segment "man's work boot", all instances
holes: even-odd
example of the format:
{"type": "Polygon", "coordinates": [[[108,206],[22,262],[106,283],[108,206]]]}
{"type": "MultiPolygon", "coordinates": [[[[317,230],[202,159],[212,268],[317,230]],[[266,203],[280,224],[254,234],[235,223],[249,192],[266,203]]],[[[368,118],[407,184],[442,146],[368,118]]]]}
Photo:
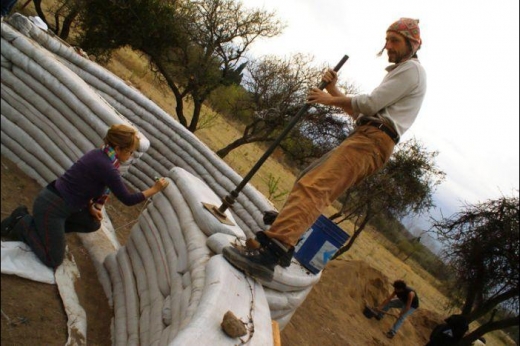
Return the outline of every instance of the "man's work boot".
{"type": "Polygon", "coordinates": [[[281,262],[281,258],[293,257],[294,249],[292,246],[289,250],[277,240],[265,237],[269,239],[260,241],[261,245],[259,248],[251,249],[246,248],[241,250],[230,246],[223,249],[223,256],[234,266],[251,276],[268,282],[272,281],[274,273],[274,269],[276,265],[280,265],[287,267],[288,265],[286,260],[281,262]]]}
{"type": "Polygon", "coordinates": [[[263,220],[265,225],[272,225],[276,219],[279,213],[277,211],[273,210],[268,210],[270,211],[265,211],[263,214],[263,220]]]}
{"type": "Polygon", "coordinates": [[[25,215],[29,214],[28,210],[26,206],[20,206],[14,210],[9,217],[8,217],[1,221],[0,228],[1,232],[1,236],[10,236],[12,231],[20,219],[22,219],[25,215]]]}
{"type": "MultiPolygon", "coordinates": [[[[285,252],[280,256],[278,264],[283,267],[287,267],[290,266],[292,258],[294,254],[294,247],[290,247],[288,251],[285,252]]],[[[256,233],[256,238],[259,243],[264,246],[266,246],[271,242],[273,241],[279,243],[277,240],[274,240],[266,235],[263,231],[260,231],[256,233]]],[[[285,249],[288,248],[282,244],[278,244],[285,249]]]]}

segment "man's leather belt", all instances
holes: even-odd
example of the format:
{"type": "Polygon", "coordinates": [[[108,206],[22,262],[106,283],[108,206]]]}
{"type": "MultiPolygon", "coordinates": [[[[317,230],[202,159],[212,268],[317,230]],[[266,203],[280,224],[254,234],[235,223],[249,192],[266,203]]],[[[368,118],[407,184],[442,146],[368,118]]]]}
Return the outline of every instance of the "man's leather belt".
{"type": "Polygon", "coordinates": [[[396,132],[396,131],[391,128],[382,122],[373,120],[371,119],[364,119],[362,118],[355,122],[357,126],[364,126],[366,125],[375,127],[379,129],[385,133],[392,139],[395,144],[398,144],[400,137],[396,132]]]}

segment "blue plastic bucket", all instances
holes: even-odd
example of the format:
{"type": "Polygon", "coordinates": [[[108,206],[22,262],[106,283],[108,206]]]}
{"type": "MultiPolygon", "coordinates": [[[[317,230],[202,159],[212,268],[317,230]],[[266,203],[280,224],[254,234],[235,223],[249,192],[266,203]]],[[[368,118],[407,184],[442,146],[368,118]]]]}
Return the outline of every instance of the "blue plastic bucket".
{"type": "Polygon", "coordinates": [[[326,217],[321,214],[316,221],[303,235],[296,246],[294,256],[302,265],[310,271],[315,274],[319,273],[336,252],[344,245],[350,236],[343,230],[326,217]]]}

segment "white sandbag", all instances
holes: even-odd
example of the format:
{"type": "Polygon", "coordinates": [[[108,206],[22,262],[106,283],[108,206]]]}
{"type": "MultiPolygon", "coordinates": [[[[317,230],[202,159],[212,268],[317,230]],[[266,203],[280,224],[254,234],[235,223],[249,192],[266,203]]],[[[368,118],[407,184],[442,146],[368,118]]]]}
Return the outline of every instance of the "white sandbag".
{"type": "Polygon", "coordinates": [[[183,198],[178,198],[174,199],[171,197],[179,195],[178,189],[175,184],[170,184],[163,192],[173,206],[179,216],[180,228],[182,230],[188,251],[188,267],[191,278],[192,287],[189,305],[184,319],[182,323],[187,323],[184,321],[189,321],[197,306],[204,286],[205,278],[204,268],[210,256],[210,251],[205,245],[206,237],[196,224],[190,209],[186,202],[183,198]]]}
{"type": "Polygon", "coordinates": [[[62,172],[63,171],[73,165],[73,161],[62,148],[68,147],[62,142],[60,146],[57,145],[55,138],[50,138],[54,133],[47,134],[43,132],[41,127],[37,126],[34,122],[29,120],[32,110],[23,103],[16,99],[16,95],[9,88],[5,86],[1,88],[2,106],[2,110],[11,106],[21,112],[25,116],[15,116],[13,112],[2,112],[9,120],[23,130],[30,139],[32,141],[36,144],[45,149],[49,156],[52,157],[62,172]]]}
{"type": "MultiPolygon", "coordinates": [[[[52,54],[38,46],[29,39],[19,35],[16,39],[11,41],[12,45],[9,44],[2,38],[2,52],[6,49],[5,56],[18,66],[42,82],[47,87],[62,98],[81,117],[88,122],[94,133],[101,137],[106,133],[107,124],[128,123],[128,120],[118,113],[102,98],[97,94],[80,78],[62,64],[56,60],[52,54]],[[31,60],[27,59],[29,56],[31,60]]],[[[5,32],[11,35],[15,35],[14,29],[6,26],[2,22],[2,36],[5,32]]],[[[147,145],[145,136],[141,136],[143,141],[143,148],[140,148],[141,152],[147,145]]],[[[89,134],[90,130],[84,129],[89,134]]]]}
{"type": "Polygon", "coordinates": [[[60,129],[63,133],[68,135],[80,151],[79,156],[101,143],[93,140],[100,140],[100,138],[87,138],[79,129],[88,127],[84,120],[77,116],[74,116],[74,111],[49,89],[23,70],[15,66],[13,69],[13,75],[23,83],[15,84],[11,86],[21,95],[25,95],[32,100],[33,105],[49,120],[50,124],[60,129]]]}
{"type": "Polygon", "coordinates": [[[12,69],[12,63],[6,58],[2,55],[0,57],[0,66],[3,68],[1,69],[10,70],[12,69]]]}
{"type": "Polygon", "coordinates": [[[69,252],[67,246],[63,262],[55,269],[55,278],[67,317],[68,338],[65,346],[81,346],[87,344],[87,323],[86,314],[79,302],[79,300],[75,290],[75,283],[80,276],[77,266],[71,253],[69,252]]]}
{"type": "Polygon", "coordinates": [[[292,317],[296,311],[292,311],[283,316],[279,317],[276,321],[279,325],[279,327],[280,331],[284,331],[283,330],[287,325],[290,321],[292,317]]]}
{"type": "Polygon", "coordinates": [[[139,294],[139,339],[142,345],[149,345],[150,321],[150,315],[151,305],[147,279],[143,263],[131,237],[130,237],[126,244],[127,251],[136,281],[138,294],[139,294]]]}
{"type": "Polygon", "coordinates": [[[321,272],[318,274],[312,274],[302,266],[295,260],[293,258],[291,265],[286,268],[280,266],[276,266],[274,271],[273,280],[270,282],[264,282],[263,280],[259,279],[263,286],[282,292],[287,292],[300,291],[317,283],[321,277],[321,272]]]}
{"type": "Polygon", "coordinates": [[[299,291],[287,292],[282,292],[278,291],[265,287],[264,288],[265,294],[271,311],[276,310],[295,310],[302,304],[313,287],[311,286],[299,291]]]}
{"type": "Polygon", "coordinates": [[[172,293],[170,297],[170,300],[172,317],[168,339],[168,343],[172,341],[176,336],[180,329],[180,325],[182,320],[181,312],[182,288],[182,277],[177,275],[174,280],[172,284],[172,293]]]}
{"type": "Polygon", "coordinates": [[[171,302],[171,298],[169,294],[165,299],[163,305],[162,314],[162,318],[164,325],[169,326],[171,325],[172,319],[171,302]]]}
{"type": "MultiPolygon", "coordinates": [[[[49,182],[55,179],[63,173],[63,166],[62,168],[47,151],[46,149],[38,145],[34,138],[29,137],[25,131],[16,124],[3,115],[1,115],[1,122],[2,130],[7,134],[19,145],[25,150],[33,154],[38,159],[32,164],[37,167],[42,165],[42,175],[49,179],[49,182]]],[[[9,104],[3,104],[3,107],[9,109],[9,104]]],[[[14,151],[13,148],[10,149],[14,151]]]]}
{"type": "Polygon", "coordinates": [[[223,233],[216,233],[207,238],[206,245],[216,254],[222,254],[222,250],[224,247],[231,246],[235,244],[245,245],[245,242],[241,242],[237,237],[227,234],[223,233]]]}
{"type": "Polygon", "coordinates": [[[14,275],[31,280],[51,284],[55,284],[54,270],[44,265],[36,256],[32,251],[27,244],[18,241],[8,242],[1,241],[1,273],[6,274],[14,275]]]}
{"type": "Polygon", "coordinates": [[[15,155],[19,160],[14,160],[15,163],[21,161],[33,169],[26,171],[29,176],[37,181],[39,184],[44,186],[57,177],[57,175],[47,168],[37,157],[43,150],[39,149],[35,155],[28,151],[19,143],[13,139],[20,135],[19,131],[10,131],[4,123],[4,118],[2,115],[2,134],[1,138],[2,148],[5,147],[15,155]],[[37,175],[31,175],[34,171],[37,175]]]}
{"type": "Polygon", "coordinates": [[[7,145],[4,145],[4,140],[7,141],[8,135],[1,131],[2,144],[0,147],[1,154],[8,158],[20,168],[26,174],[33,179],[43,186],[46,184],[46,180],[42,177],[39,174],[35,169],[28,165],[23,161],[20,158],[17,154],[9,149],[7,145]]]}
{"type": "MultiPolygon", "coordinates": [[[[182,275],[181,281],[182,283],[182,288],[180,296],[180,308],[179,313],[180,321],[179,326],[181,329],[188,325],[191,320],[192,315],[188,315],[188,308],[190,304],[191,294],[192,291],[191,286],[191,276],[189,271],[182,275]]],[[[198,298],[197,303],[201,302],[198,298]]]]}
{"type": "Polygon", "coordinates": [[[129,171],[129,174],[126,174],[123,178],[125,182],[128,187],[137,191],[143,191],[151,187],[141,180],[135,175],[133,171],[129,171]]]}
{"type": "Polygon", "coordinates": [[[171,168],[173,168],[174,165],[168,161],[162,156],[156,158],[154,154],[156,151],[153,145],[141,159],[139,163],[138,161],[135,166],[139,169],[143,171],[142,166],[148,166],[150,170],[157,172],[157,176],[166,176],[171,168]],[[165,160],[167,162],[161,162],[165,160]]]}
{"type": "Polygon", "coordinates": [[[168,264],[163,244],[164,244],[160,234],[147,209],[141,213],[140,218],[147,223],[147,228],[143,230],[143,234],[151,251],[152,256],[155,266],[158,287],[163,297],[167,297],[170,293],[170,276],[168,264]]]}
{"type": "Polygon", "coordinates": [[[126,345],[128,336],[126,319],[127,319],[124,288],[116,259],[116,254],[112,253],[105,258],[104,265],[111,277],[114,306],[114,316],[115,328],[114,333],[115,341],[115,345],[126,345]]]}
{"type": "Polygon", "coordinates": [[[127,329],[127,345],[139,345],[139,301],[138,295],[136,290],[136,286],[129,259],[125,248],[121,248],[117,253],[116,258],[122,280],[125,302],[127,329]]]}
{"type": "Polygon", "coordinates": [[[170,296],[172,288],[173,282],[178,275],[176,272],[176,266],[177,256],[175,252],[175,247],[170,236],[169,231],[169,226],[164,220],[159,211],[152,202],[147,209],[160,235],[160,237],[163,247],[164,251],[164,255],[166,260],[165,267],[166,265],[166,271],[165,276],[170,289],[170,291],[166,293],[166,296],[170,296]]]}
{"type": "Polygon", "coordinates": [[[161,214],[165,218],[165,222],[169,225],[168,232],[172,240],[177,256],[177,261],[174,269],[176,273],[181,275],[188,271],[188,252],[187,247],[178,217],[177,212],[173,209],[169,199],[165,196],[170,195],[171,199],[182,198],[182,196],[178,190],[171,190],[167,191],[163,190],[164,194],[162,194],[155,199],[153,203],[157,207],[161,214]]]}
{"type": "MultiPolygon", "coordinates": [[[[30,21],[30,19],[18,13],[13,13],[8,19],[9,24],[16,26],[17,30],[24,34],[25,35],[29,35],[32,27],[36,25],[30,21]]],[[[9,38],[13,39],[17,36],[8,36],[9,38]]],[[[4,32],[2,32],[2,36],[4,36],[4,32]]],[[[4,22],[2,22],[2,27],[4,24],[4,22]]]]}
{"type": "Polygon", "coordinates": [[[140,160],[134,161],[132,163],[132,168],[131,166],[129,170],[129,174],[134,174],[134,171],[137,170],[141,172],[147,176],[148,177],[153,179],[156,177],[161,177],[167,175],[168,170],[164,169],[163,174],[162,174],[158,171],[146,161],[145,160],[151,157],[148,153],[145,156],[144,154],[138,159],[140,160]]]}
{"type": "Polygon", "coordinates": [[[161,312],[164,299],[160,291],[158,281],[157,272],[153,258],[152,250],[143,233],[150,231],[143,217],[139,217],[138,226],[133,228],[130,235],[142,261],[146,275],[150,305],[149,327],[150,329],[148,334],[149,346],[158,343],[162,329],[162,325],[161,312]]]}
{"type": "Polygon", "coordinates": [[[215,233],[224,233],[232,235],[245,240],[245,235],[242,230],[238,227],[231,213],[228,211],[224,212],[228,218],[235,226],[230,226],[221,222],[203,206],[203,202],[218,206],[222,203],[218,197],[207,186],[204,182],[185,171],[184,169],[177,167],[170,170],[170,176],[175,183],[179,188],[184,198],[187,202],[196,220],[197,224],[206,235],[210,236],[215,233]]]}
{"type": "Polygon", "coordinates": [[[83,245],[87,250],[94,266],[99,280],[103,288],[108,300],[110,306],[113,306],[113,296],[111,280],[103,264],[106,257],[110,254],[116,252],[119,247],[119,245],[114,244],[107,235],[111,233],[106,229],[113,226],[112,225],[107,215],[103,217],[100,229],[98,231],[89,233],[77,233],[78,236],[83,245]]]}
{"type": "MultiPolygon", "coordinates": [[[[61,77],[61,79],[52,74],[42,66],[37,63],[42,61],[30,59],[36,56],[49,54],[45,51],[34,52],[35,46],[22,39],[17,39],[13,41],[18,47],[7,44],[2,38],[2,51],[13,63],[16,66],[23,70],[28,74],[39,81],[68,105],[72,109],[72,113],[78,115],[84,120],[87,125],[85,128],[77,128],[83,133],[90,136],[91,141],[95,142],[99,142],[106,131],[106,124],[102,122],[96,114],[84,104],[80,98],[67,88],[78,80],[65,82],[66,78],[73,78],[65,72],[66,68],[63,66],[52,66],[55,73],[61,77]],[[21,47],[22,50],[16,49],[21,47]]],[[[84,89],[90,87],[83,85],[84,89]]],[[[46,60],[51,60],[48,56],[46,60]]]]}
{"type": "Polygon", "coordinates": [[[249,334],[243,338],[250,345],[268,346],[273,344],[271,321],[267,304],[262,287],[253,280],[246,277],[231,266],[220,256],[213,256],[208,263],[206,269],[206,282],[200,304],[189,325],[181,330],[169,346],[202,345],[235,345],[241,343],[238,338],[234,339],[226,335],[222,330],[220,324],[225,313],[229,310],[236,316],[246,323],[252,320],[251,324],[247,324],[249,334]]]}
{"type": "MultiPolygon", "coordinates": [[[[80,78],[57,60],[51,53],[35,43],[30,39],[20,35],[17,39],[11,41],[12,45],[34,61],[37,65],[59,81],[60,85],[49,83],[43,83],[50,87],[59,87],[61,92],[59,95],[68,94],[67,101],[77,100],[75,106],[84,105],[87,107],[82,107],[84,111],[77,113],[88,117],[89,123],[96,132],[101,135],[106,131],[106,124],[119,123],[123,122],[122,117],[117,115],[115,111],[80,78]]],[[[4,31],[15,30],[8,27],[2,27],[4,31]]],[[[31,63],[28,67],[32,70],[36,65],[31,63]]],[[[13,63],[18,65],[16,61],[12,60],[13,63]]]]}
{"type": "MultiPolygon", "coordinates": [[[[78,140],[78,132],[71,126],[65,129],[68,133],[63,130],[56,122],[51,120],[47,117],[47,113],[55,114],[55,110],[42,98],[20,80],[10,71],[2,71],[2,92],[12,90],[13,92],[12,96],[18,103],[18,105],[13,105],[14,108],[21,109],[23,102],[24,111],[22,112],[26,118],[38,127],[55,141],[55,142],[67,156],[67,157],[73,161],[77,160],[82,155],[82,151],[75,144],[78,140]]],[[[4,95],[1,100],[8,100],[4,95]]],[[[91,147],[90,142],[87,147],[91,147]]],[[[60,115],[56,114],[61,119],[60,115]]]]}

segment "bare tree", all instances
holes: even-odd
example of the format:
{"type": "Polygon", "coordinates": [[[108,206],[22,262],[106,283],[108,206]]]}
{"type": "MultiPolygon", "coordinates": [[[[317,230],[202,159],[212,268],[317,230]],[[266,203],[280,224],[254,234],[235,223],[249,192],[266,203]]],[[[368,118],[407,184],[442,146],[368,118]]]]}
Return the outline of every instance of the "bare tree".
{"type": "Polygon", "coordinates": [[[381,171],[364,180],[358,185],[347,191],[341,211],[329,217],[338,224],[347,219],[354,221],[354,232],[347,244],[338,251],[333,258],[336,258],[349,249],[367,225],[369,221],[377,215],[385,214],[397,218],[413,213],[420,213],[428,210],[434,206],[432,196],[435,189],[444,179],[445,173],[437,168],[434,160],[438,153],[428,151],[415,138],[398,145],[397,149],[388,162],[381,171]]]}
{"type": "MultiPolygon", "coordinates": [[[[323,68],[313,66],[313,57],[297,54],[286,58],[267,56],[250,62],[247,69],[247,73],[242,84],[246,92],[243,97],[235,100],[235,105],[229,106],[236,111],[240,107],[237,113],[242,115],[241,121],[246,123],[242,136],[216,152],[220,157],[224,157],[231,151],[243,145],[258,142],[268,142],[274,140],[287,124],[305,103],[308,90],[313,86],[317,85],[322,75],[323,68]],[[246,119],[243,114],[250,114],[246,119]]],[[[312,108],[304,119],[286,138],[280,145],[289,158],[302,165],[313,159],[319,157],[345,139],[349,125],[345,117],[334,115],[334,108],[318,106],[312,108]]],[[[354,87],[350,87],[350,92],[354,92],[354,87]]]]}
{"type": "Polygon", "coordinates": [[[444,258],[451,266],[456,274],[457,279],[453,286],[452,291],[459,293],[454,295],[462,297],[462,313],[469,321],[484,320],[481,326],[464,337],[458,345],[464,346],[469,345],[479,337],[491,331],[515,326],[519,324],[519,251],[519,218],[520,212],[519,197],[504,197],[471,206],[467,206],[460,212],[448,218],[435,222],[433,226],[439,238],[445,246],[444,258]],[[499,310],[505,311],[499,319],[495,313],[499,310]]]}
{"type": "Polygon", "coordinates": [[[72,26],[79,14],[80,10],[83,5],[83,0],[57,0],[50,9],[50,13],[54,13],[54,23],[49,22],[41,7],[42,0],[33,0],[33,3],[38,16],[50,27],[48,28],[62,39],[66,41],[69,37],[72,26]]]}
{"type": "Polygon", "coordinates": [[[152,70],[158,73],[172,91],[176,100],[176,114],[181,124],[194,133],[199,123],[202,106],[212,92],[221,86],[240,82],[242,73],[247,61],[245,55],[253,42],[260,38],[274,37],[280,33],[283,26],[276,18],[274,13],[261,10],[244,8],[241,2],[233,0],[200,0],[196,1],[178,0],[134,0],[120,1],[88,0],[81,13],[83,32],[80,42],[83,48],[99,54],[103,57],[108,57],[113,50],[127,45],[146,54],[150,60],[152,70]],[[190,99],[194,105],[190,120],[185,113],[184,102],[190,99]]]}

